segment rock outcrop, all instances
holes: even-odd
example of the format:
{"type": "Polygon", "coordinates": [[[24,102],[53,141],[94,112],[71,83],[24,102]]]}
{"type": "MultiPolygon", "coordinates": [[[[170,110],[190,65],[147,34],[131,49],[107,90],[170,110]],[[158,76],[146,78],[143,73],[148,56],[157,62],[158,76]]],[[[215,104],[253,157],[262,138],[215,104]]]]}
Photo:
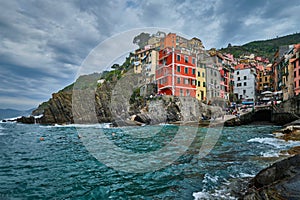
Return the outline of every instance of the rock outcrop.
{"type": "Polygon", "coordinates": [[[294,156],[276,163],[258,173],[250,182],[247,194],[241,199],[248,200],[253,200],[282,199],[300,199],[300,154],[294,156]]]}
{"type": "Polygon", "coordinates": [[[223,113],[220,107],[206,105],[194,98],[188,97],[158,96],[154,94],[148,97],[140,96],[139,87],[140,89],[138,74],[130,73],[123,73],[121,77],[112,75],[109,80],[102,81],[100,85],[92,84],[97,82],[97,78],[94,74],[90,77],[86,76],[78,80],[73,84],[56,93],[52,94],[52,98],[48,101],[41,104],[32,114],[36,116],[42,115],[34,120],[30,118],[20,118],[18,122],[30,123],[32,122],[44,124],[98,123],[105,123],[109,122],[116,126],[168,123],[182,121],[186,122],[190,121],[197,122],[204,116],[208,118],[213,117],[220,117],[223,113]]]}
{"type": "Polygon", "coordinates": [[[62,91],[64,92],[60,92],[52,94],[52,98],[48,101],[46,107],[45,105],[41,105],[38,109],[34,110],[32,114],[36,116],[39,115],[44,115],[41,117],[36,119],[36,123],[47,124],[53,124],[57,123],[58,124],[69,123],[73,123],[72,106],[72,91],[62,91]]]}

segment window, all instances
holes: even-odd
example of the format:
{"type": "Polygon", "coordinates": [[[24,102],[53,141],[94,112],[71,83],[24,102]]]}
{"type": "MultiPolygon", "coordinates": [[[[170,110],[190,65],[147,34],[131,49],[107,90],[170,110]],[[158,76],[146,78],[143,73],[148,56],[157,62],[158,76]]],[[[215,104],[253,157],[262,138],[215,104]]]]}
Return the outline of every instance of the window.
{"type": "Polygon", "coordinates": [[[217,73],[215,72],[214,71],[214,76],[217,77],[217,73]]]}
{"type": "Polygon", "coordinates": [[[195,69],[192,69],[192,74],[195,75],[195,69]]]}
{"type": "Polygon", "coordinates": [[[244,76],[244,80],[247,80],[247,76],[244,76]]]}
{"type": "Polygon", "coordinates": [[[202,73],[202,77],[205,77],[205,73],[203,71],[202,73]]]}
{"type": "Polygon", "coordinates": [[[206,83],[204,81],[203,83],[203,87],[206,87],[206,83]]]}
{"type": "Polygon", "coordinates": [[[177,84],[180,84],[180,77],[177,77],[177,84]]]}
{"type": "Polygon", "coordinates": [[[180,72],[180,68],[181,68],[178,64],[177,68],[177,72],[180,72]]]}
{"type": "Polygon", "coordinates": [[[198,82],[198,87],[202,86],[201,85],[201,82],[199,80],[198,82]]]}
{"type": "Polygon", "coordinates": [[[241,83],[237,83],[237,87],[240,87],[241,85],[241,83]]]}
{"type": "Polygon", "coordinates": [[[201,74],[199,73],[201,72],[198,72],[198,76],[199,78],[201,74]]]}
{"type": "Polygon", "coordinates": [[[183,96],[183,89],[180,89],[180,96],[183,96]]]}
{"type": "Polygon", "coordinates": [[[237,77],[237,80],[240,81],[240,77],[237,77]]]}
{"type": "Polygon", "coordinates": [[[237,75],[239,75],[239,71],[237,71],[237,75]]]}
{"type": "Polygon", "coordinates": [[[184,84],[189,84],[189,80],[186,78],[184,78],[184,84]]]}
{"type": "Polygon", "coordinates": [[[186,92],[186,96],[190,96],[190,92],[187,88],[186,92]]]}
{"type": "Polygon", "coordinates": [[[185,73],[188,74],[188,69],[189,68],[185,67],[185,73]]]}
{"type": "Polygon", "coordinates": [[[196,86],[196,82],[197,81],[193,80],[192,79],[191,84],[196,86]]]}
{"type": "Polygon", "coordinates": [[[222,63],[222,59],[218,57],[218,63],[222,63]]]}
{"type": "Polygon", "coordinates": [[[188,59],[189,60],[187,55],[186,57],[185,55],[185,63],[188,63],[188,59]]]}
{"type": "Polygon", "coordinates": [[[259,81],[262,82],[262,78],[260,78],[259,81]]]}
{"type": "Polygon", "coordinates": [[[296,71],[294,71],[294,77],[296,77],[296,71]]]}
{"type": "Polygon", "coordinates": [[[242,85],[247,86],[247,82],[243,82],[245,83],[242,85]]]}
{"type": "Polygon", "coordinates": [[[245,95],[246,94],[246,90],[243,90],[243,94],[245,95]]]}
{"type": "Polygon", "coordinates": [[[300,69],[298,69],[298,74],[300,77],[300,69]]]}
{"type": "Polygon", "coordinates": [[[192,58],[192,64],[195,64],[195,58],[192,58]]]}
{"type": "Polygon", "coordinates": [[[268,80],[268,77],[265,77],[265,82],[269,81],[268,80]]]}
{"type": "Polygon", "coordinates": [[[180,61],[180,55],[177,55],[177,61],[180,61]]]}

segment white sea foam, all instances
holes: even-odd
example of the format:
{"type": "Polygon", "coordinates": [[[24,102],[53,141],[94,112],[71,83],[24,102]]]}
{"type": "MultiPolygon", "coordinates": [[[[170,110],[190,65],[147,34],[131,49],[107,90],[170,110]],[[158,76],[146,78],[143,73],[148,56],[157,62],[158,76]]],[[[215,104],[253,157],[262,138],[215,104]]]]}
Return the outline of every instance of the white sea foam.
{"type": "Polygon", "coordinates": [[[274,147],[279,149],[282,148],[286,147],[287,146],[298,146],[300,145],[300,141],[287,141],[277,138],[254,138],[250,139],[246,142],[254,142],[264,144],[270,145],[274,147]]]}
{"type": "Polygon", "coordinates": [[[279,153],[277,152],[261,152],[261,156],[264,157],[269,157],[267,158],[271,157],[269,158],[274,157],[279,157],[279,153]]]}
{"type": "Polygon", "coordinates": [[[73,124],[61,125],[57,124],[53,125],[49,125],[45,126],[41,125],[40,127],[47,128],[53,128],[68,127],[83,128],[109,128],[111,127],[111,123],[104,123],[100,124],[73,124]]]}
{"type": "Polygon", "coordinates": [[[204,180],[202,182],[206,184],[210,182],[216,183],[218,180],[218,176],[214,176],[214,177],[209,174],[206,173],[204,177],[204,180]]]}
{"type": "Polygon", "coordinates": [[[3,119],[7,121],[9,120],[14,121],[12,120],[17,120],[17,119],[22,117],[23,116],[19,116],[10,118],[3,119]]]}
{"type": "Polygon", "coordinates": [[[32,116],[36,119],[40,119],[39,118],[43,117],[43,114],[40,115],[34,116],[32,116]]]}
{"type": "MultiPolygon", "coordinates": [[[[228,184],[225,183],[224,185],[225,186],[218,189],[208,191],[204,188],[202,191],[196,192],[195,192],[192,194],[195,200],[202,200],[221,199],[228,200],[233,199],[237,199],[231,195],[228,189],[228,184]]],[[[202,182],[205,185],[209,185],[212,183],[214,184],[219,182],[219,177],[217,176],[212,176],[211,174],[207,173],[206,173],[202,182]]]]}
{"type": "Polygon", "coordinates": [[[234,200],[238,198],[233,197],[227,189],[218,189],[220,190],[215,190],[211,192],[208,192],[204,190],[199,192],[195,192],[192,194],[195,200],[204,200],[219,199],[234,200]]]}
{"type": "Polygon", "coordinates": [[[239,173],[240,178],[254,177],[256,175],[245,173],[241,173],[243,172],[239,173]]]}

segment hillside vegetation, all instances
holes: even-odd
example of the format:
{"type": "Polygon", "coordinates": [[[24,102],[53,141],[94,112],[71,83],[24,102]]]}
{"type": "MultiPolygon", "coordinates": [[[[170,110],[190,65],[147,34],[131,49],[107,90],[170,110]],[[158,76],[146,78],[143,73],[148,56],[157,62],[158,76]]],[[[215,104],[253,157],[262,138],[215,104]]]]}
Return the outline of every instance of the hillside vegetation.
{"type": "Polygon", "coordinates": [[[255,41],[247,43],[241,46],[234,46],[228,45],[228,47],[226,48],[221,48],[219,52],[226,53],[224,52],[233,54],[237,58],[243,55],[247,55],[248,54],[253,53],[256,55],[268,58],[271,62],[275,53],[279,46],[286,45],[288,45],[300,43],[300,33],[295,33],[297,34],[293,34],[285,36],[267,40],[255,41]]]}

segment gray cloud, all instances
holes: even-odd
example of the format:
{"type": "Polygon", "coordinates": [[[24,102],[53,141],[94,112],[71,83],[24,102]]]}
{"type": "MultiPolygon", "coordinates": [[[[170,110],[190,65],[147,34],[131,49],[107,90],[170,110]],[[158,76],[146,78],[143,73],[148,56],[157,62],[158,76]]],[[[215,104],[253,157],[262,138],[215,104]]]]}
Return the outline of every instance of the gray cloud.
{"type": "MultiPolygon", "coordinates": [[[[254,40],[271,38],[291,33],[298,32],[300,16],[296,14],[300,8],[297,0],[287,2],[279,0],[254,1],[242,0],[210,0],[194,1],[190,0],[180,1],[174,0],[166,1],[156,0],[150,1],[128,0],[99,1],[95,0],[82,1],[78,0],[70,1],[22,1],[13,0],[1,2],[0,11],[0,85],[0,108],[12,107],[25,109],[37,106],[37,102],[45,101],[51,97],[51,93],[55,92],[75,80],[78,71],[83,71],[80,66],[84,60],[95,47],[102,42],[119,33],[132,29],[148,27],[155,27],[168,28],[191,37],[199,37],[207,48],[215,47],[219,48],[226,46],[229,42],[233,44],[242,44],[254,40]]],[[[108,48],[105,53],[112,58],[116,58],[122,55],[114,55],[114,51],[108,48]]],[[[95,65],[95,70],[100,62],[95,61],[90,65],[95,65]]],[[[132,38],[127,38],[128,43],[132,43],[132,38]]],[[[120,48],[124,48],[123,42],[120,48]]]]}

